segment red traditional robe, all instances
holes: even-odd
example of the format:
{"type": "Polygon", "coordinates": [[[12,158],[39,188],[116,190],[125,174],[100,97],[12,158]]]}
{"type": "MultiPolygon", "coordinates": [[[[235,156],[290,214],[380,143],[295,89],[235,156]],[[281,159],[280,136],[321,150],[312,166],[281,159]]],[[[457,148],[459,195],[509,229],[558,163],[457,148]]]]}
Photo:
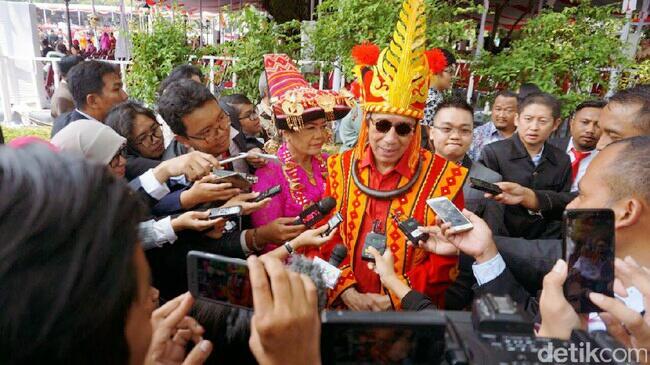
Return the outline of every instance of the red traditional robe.
{"type": "MultiPolygon", "coordinates": [[[[435,213],[426,205],[426,200],[435,197],[446,196],[458,207],[462,209],[464,205],[462,187],[467,174],[467,169],[422,149],[420,153],[421,165],[421,173],[413,187],[401,196],[388,200],[374,199],[361,192],[352,180],[351,172],[353,155],[352,150],[328,158],[328,180],[325,196],[333,196],[337,202],[336,211],[340,211],[344,221],[339,227],[339,234],[321,250],[324,257],[328,257],[335,245],[342,242],[348,247],[348,256],[341,265],[342,273],[336,287],[330,291],[329,304],[335,304],[343,291],[354,285],[360,293],[374,293],[389,294],[394,309],[401,309],[400,300],[394,294],[383,287],[377,274],[367,268],[367,262],[361,259],[361,252],[366,234],[372,231],[373,220],[379,220],[387,239],[385,246],[393,252],[395,270],[403,281],[412,288],[427,295],[441,308],[444,304],[444,293],[446,289],[456,277],[458,272],[458,258],[454,256],[439,256],[406,244],[406,238],[391,218],[389,212],[399,213],[402,217],[415,217],[421,224],[429,226],[435,224],[435,213]]],[[[391,190],[405,185],[416,174],[408,166],[408,160],[406,155],[399,161],[395,168],[384,174],[380,174],[375,167],[370,148],[367,148],[361,161],[358,162],[358,177],[363,184],[375,190],[391,190]]]]}

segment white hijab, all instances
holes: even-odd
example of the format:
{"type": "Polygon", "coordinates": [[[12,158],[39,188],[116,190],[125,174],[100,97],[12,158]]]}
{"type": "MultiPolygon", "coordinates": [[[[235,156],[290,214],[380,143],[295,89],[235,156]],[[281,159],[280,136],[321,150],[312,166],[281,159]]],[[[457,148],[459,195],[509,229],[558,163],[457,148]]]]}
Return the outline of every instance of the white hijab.
{"type": "Polygon", "coordinates": [[[111,128],[99,122],[85,119],[72,122],[61,130],[52,138],[51,143],[62,150],[60,151],[76,153],[82,155],[85,159],[105,165],[108,165],[120,149],[126,143],[126,139],[118,134],[111,128]]]}

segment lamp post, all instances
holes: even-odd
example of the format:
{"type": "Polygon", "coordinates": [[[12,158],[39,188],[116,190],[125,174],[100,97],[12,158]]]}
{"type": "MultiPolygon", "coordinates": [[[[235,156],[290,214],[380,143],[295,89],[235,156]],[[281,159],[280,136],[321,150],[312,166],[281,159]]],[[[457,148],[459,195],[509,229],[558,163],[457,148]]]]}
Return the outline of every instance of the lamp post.
{"type": "Polygon", "coordinates": [[[68,47],[71,48],[72,46],[72,37],[71,26],[70,17],[69,4],[70,0],[64,0],[65,2],[66,13],[66,17],[68,32],[68,47]]]}

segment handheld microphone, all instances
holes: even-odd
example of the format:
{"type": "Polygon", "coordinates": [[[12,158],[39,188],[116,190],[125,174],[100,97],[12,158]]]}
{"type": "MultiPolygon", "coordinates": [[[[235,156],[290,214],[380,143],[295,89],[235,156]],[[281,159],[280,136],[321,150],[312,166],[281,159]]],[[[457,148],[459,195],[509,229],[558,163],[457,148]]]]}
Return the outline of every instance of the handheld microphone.
{"type": "Polygon", "coordinates": [[[341,263],[345,258],[347,255],[348,251],[345,245],[341,244],[339,244],[334,247],[329,260],[329,264],[337,268],[338,268],[341,263]]]}
{"type": "Polygon", "coordinates": [[[300,213],[299,217],[294,223],[294,225],[298,225],[302,224],[309,228],[310,228],[325,217],[336,205],[336,200],[331,197],[326,197],[317,203],[310,206],[300,213]]]}
{"type": "MultiPolygon", "coordinates": [[[[314,261],[304,256],[295,254],[290,257],[288,267],[291,271],[307,275],[314,283],[317,289],[318,301],[320,310],[324,309],[326,303],[328,286],[325,280],[325,276],[322,267],[314,261]]],[[[328,264],[323,261],[326,265],[328,264]]]]}

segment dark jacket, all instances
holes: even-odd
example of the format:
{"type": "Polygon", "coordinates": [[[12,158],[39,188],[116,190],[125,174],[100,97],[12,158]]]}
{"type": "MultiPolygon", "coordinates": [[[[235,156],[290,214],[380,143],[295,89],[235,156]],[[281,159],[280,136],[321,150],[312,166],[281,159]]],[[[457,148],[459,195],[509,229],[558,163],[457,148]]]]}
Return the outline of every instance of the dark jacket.
{"type": "Polygon", "coordinates": [[[485,146],[479,161],[502,176],[504,181],[514,182],[534,190],[539,201],[541,214],[535,214],[520,206],[505,206],[505,224],[511,236],[530,239],[545,238],[559,238],[561,234],[561,216],[567,204],[573,199],[574,195],[570,193],[571,183],[571,167],[570,160],[566,153],[549,143],[545,143],[542,154],[542,158],[538,166],[534,165],[517,133],[511,137],[485,146]]]}
{"type": "Polygon", "coordinates": [[[72,122],[83,119],[89,119],[80,113],[76,109],[71,112],[64,114],[60,116],[54,121],[51,133],[51,137],[54,137],[59,131],[72,122]]]}
{"type": "Polygon", "coordinates": [[[570,136],[566,137],[556,138],[549,139],[549,143],[553,145],[566,153],[567,148],[571,138],[570,136]]]}
{"type": "MultiPolygon", "coordinates": [[[[482,218],[488,224],[494,235],[499,235],[508,236],[508,232],[504,222],[505,206],[493,200],[484,197],[484,192],[471,188],[469,178],[467,178],[463,187],[463,192],[465,208],[482,218]]],[[[474,162],[466,155],[461,165],[469,169],[468,177],[476,178],[491,183],[502,182],[502,176],[478,162],[474,162]]]]}

